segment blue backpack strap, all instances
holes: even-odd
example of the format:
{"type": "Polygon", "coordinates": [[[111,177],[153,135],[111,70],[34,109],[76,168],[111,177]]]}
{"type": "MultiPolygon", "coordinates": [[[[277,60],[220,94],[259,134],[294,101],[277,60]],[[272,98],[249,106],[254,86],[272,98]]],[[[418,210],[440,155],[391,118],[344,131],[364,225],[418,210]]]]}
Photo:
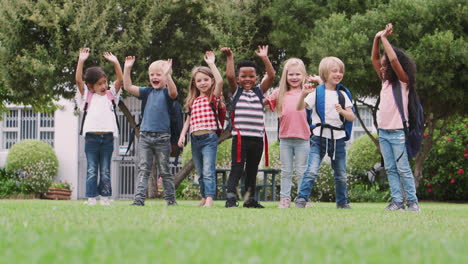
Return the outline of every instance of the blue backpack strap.
{"type": "MultiPolygon", "coordinates": [[[[346,134],[345,141],[348,141],[351,137],[352,132],[353,122],[346,120],[343,116],[342,120],[344,123],[344,129],[346,134]]],[[[352,103],[352,95],[348,88],[341,84],[338,84],[337,87],[337,91],[343,91],[344,91],[352,103]]],[[[345,101],[343,97],[342,99],[343,101],[343,103],[340,102],[340,105],[341,103],[343,109],[345,109],[345,101]]],[[[354,114],[355,110],[353,106],[352,109],[352,110],[354,114]]],[[[341,92],[338,94],[342,96],[341,92]]]]}
{"type": "Polygon", "coordinates": [[[319,85],[316,89],[316,95],[315,110],[321,121],[319,122],[322,122],[318,124],[314,124],[314,128],[321,125],[326,123],[325,118],[325,85],[321,84],[323,85],[319,85]]]}

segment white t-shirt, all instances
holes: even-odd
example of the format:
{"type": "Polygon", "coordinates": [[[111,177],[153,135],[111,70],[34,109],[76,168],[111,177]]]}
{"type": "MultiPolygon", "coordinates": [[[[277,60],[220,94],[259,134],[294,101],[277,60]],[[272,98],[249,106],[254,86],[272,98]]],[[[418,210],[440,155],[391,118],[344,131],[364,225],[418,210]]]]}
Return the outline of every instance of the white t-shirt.
{"type": "MultiPolygon", "coordinates": [[[[87,114],[83,127],[83,136],[85,136],[87,132],[113,132],[114,137],[118,137],[119,132],[115,118],[112,102],[108,98],[106,94],[102,96],[94,92],[90,105],[88,105],[87,114]]],[[[84,88],[85,91],[83,97],[78,90],[76,96],[76,100],[80,110],[83,111],[87,96],[88,90],[86,86],[84,88]]],[[[122,89],[116,94],[114,87],[110,87],[110,90],[115,97],[116,105],[117,107],[119,100],[120,94],[122,89]]]]}
{"type": "MultiPolygon", "coordinates": [[[[325,89],[325,122],[330,125],[337,127],[341,127],[344,123],[340,120],[340,116],[336,110],[335,105],[339,103],[338,96],[336,90],[331,90],[325,89]]],[[[315,110],[316,92],[311,92],[305,99],[306,107],[313,110],[312,119],[312,124],[322,123],[321,122],[320,118],[315,110]]],[[[338,139],[342,138],[346,136],[345,130],[334,130],[334,139],[338,139]]],[[[345,108],[352,107],[352,103],[345,92],[340,91],[343,95],[345,99],[345,108]]],[[[322,138],[323,137],[331,139],[331,130],[327,128],[323,128],[322,138]]],[[[316,127],[313,131],[314,135],[320,136],[321,127],[316,127]]]]}

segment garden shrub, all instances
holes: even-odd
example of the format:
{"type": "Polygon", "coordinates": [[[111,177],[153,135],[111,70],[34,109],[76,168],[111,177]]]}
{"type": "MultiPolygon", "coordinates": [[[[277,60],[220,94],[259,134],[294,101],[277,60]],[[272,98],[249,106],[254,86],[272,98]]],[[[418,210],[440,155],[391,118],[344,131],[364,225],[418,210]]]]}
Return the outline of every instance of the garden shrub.
{"type": "Polygon", "coordinates": [[[18,178],[14,173],[10,172],[3,168],[0,168],[0,198],[4,198],[10,195],[13,195],[18,194],[22,192],[22,186],[18,178]]]}
{"type": "MultiPolygon", "coordinates": [[[[367,172],[373,168],[376,163],[380,163],[381,157],[378,149],[367,134],[365,134],[360,137],[354,140],[351,144],[347,151],[347,169],[349,173],[361,179],[364,183],[368,183],[367,172]]],[[[372,136],[377,137],[375,134],[372,136]]]]}
{"type": "Polygon", "coordinates": [[[459,117],[447,124],[446,129],[447,132],[441,135],[439,130],[434,131],[434,138],[441,137],[432,148],[424,163],[423,176],[418,189],[418,195],[420,199],[441,200],[453,200],[468,201],[468,176],[465,171],[468,167],[468,118],[459,117]]]}
{"type": "Polygon", "coordinates": [[[58,160],[52,147],[48,144],[44,142],[36,140],[25,140],[15,144],[9,151],[6,162],[6,169],[7,171],[19,174],[19,178],[24,188],[24,193],[39,194],[46,193],[48,189],[57,175],[58,169],[58,160]]]}

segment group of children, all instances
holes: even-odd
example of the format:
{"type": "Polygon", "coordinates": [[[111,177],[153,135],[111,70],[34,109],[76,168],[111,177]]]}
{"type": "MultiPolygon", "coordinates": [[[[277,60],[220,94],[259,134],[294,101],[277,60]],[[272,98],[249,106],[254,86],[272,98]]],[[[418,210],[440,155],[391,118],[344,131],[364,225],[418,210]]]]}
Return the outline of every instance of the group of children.
{"type": "MultiPolygon", "coordinates": [[[[345,69],[344,63],[336,57],[324,57],[319,64],[319,76],[307,75],[305,66],[301,59],[291,58],[285,62],[278,89],[265,98],[264,93],[272,87],[276,74],[268,57],[268,46],[259,46],[256,54],[264,63],[266,74],[258,85],[258,68],[253,61],[239,61],[235,69],[233,51],[229,48],[222,48],[221,52],[226,56],[226,76],[231,94],[232,150],[231,172],[228,179],[226,207],[237,207],[239,198],[236,190],[241,176],[245,174],[245,197],[243,207],[252,208],[264,208],[255,198],[256,178],[265,143],[264,104],[277,113],[279,117],[281,175],[280,208],[290,208],[292,182],[294,167],[297,178],[298,192],[294,207],[304,208],[309,206],[309,197],[325,154],[329,155],[334,173],[337,209],[350,209],[347,193],[346,156],[345,141],[349,139],[349,129],[354,119],[351,94],[341,83],[345,69]]],[[[169,170],[170,140],[170,119],[168,109],[171,101],[176,100],[178,94],[176,86],[171,77],[172,60],[152,62],[148,70],[151,87],[139,87],[132,85],[130,73],[135,60],[132,56],[125,58],[123,75],[117,58],[110,53],[105,53],[104,57],[114,64],[117,79],[109,91],[106,74],[98,67],[87,68],[82,81],[83,63],[89,55],[89,49],[81,49],[76,74],[79,102],[86,114],[83,124],[87,162],[86,193],[89,205],[96,205],[96,196],[101,195],[100,203],[107,206],[112,192],[110,182],[110,161],[113,149],[113,137],[118,137],[118,126],[115,109],[122,88],[146,103],[140,130],[141,134],[138,146],[138,181],[133,205],[143,206],[154,156],[157,160],[159,174],[162,178],[166,205],[175,205],[174,177],[169,170]],[[98,185],[98,167],[100,176],[98,185]]],[[[401,187],[402,182],[406,196],[408,211],[419,211],[414,182],[405,147],[403,124],[392,94],[392,84],[399,82],[402,90],[404,107],[407,111],[409,89],[415,89],[415,65],[411,58],[400,50],[391,46],[387,38],[392,32],[392,25],[388,24],[386,28],[375,35],[372,52],[372,64],[382,82],[381,97],[378,119],[380,145],[391,189],[392,201],[385,209],[390,211],[405,209],[401,187]],[[380,41],[384,48],[384,55],[379,54],[380,41]]],[[[216,186],[216,157],[220,124],[213,103],[222,101],[223,78],[216,66],[214,52],[207,51],[204,58],[208,67],[201,66],[193,68],[185,105],[189,113],[177,144],[184,146],[189,131],[193,159],[199,179],[201,197],[200,206],[212,207],[216,186]]]]}

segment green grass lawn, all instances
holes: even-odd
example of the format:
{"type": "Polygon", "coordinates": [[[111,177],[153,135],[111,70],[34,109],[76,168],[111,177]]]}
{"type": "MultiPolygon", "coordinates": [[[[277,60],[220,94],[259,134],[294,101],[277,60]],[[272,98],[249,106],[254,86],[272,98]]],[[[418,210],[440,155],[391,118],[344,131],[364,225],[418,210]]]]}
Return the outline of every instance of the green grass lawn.
{"type": "Polygon", "coordinates": [[[214,209],[196,207],[197,201],[180,201],[177,207],[167,207],[163,201],[147,201],[146,207],[131,207],[129,201],[118,201],[109,207],[83,205],[82,201],[0,200],[0,263],[219,263],[468,263],[468,204],[421,203],[421,213],[401,212],[384,212],[385,203],[353,203],[353,210],[336,210],[334,203],[316,203],[313,208],[301,209],[276,209],[277,203],[263,203],[267,208],[262,210],[238,208],[226,209],[223,201],[216,201],[214,209]]]}

